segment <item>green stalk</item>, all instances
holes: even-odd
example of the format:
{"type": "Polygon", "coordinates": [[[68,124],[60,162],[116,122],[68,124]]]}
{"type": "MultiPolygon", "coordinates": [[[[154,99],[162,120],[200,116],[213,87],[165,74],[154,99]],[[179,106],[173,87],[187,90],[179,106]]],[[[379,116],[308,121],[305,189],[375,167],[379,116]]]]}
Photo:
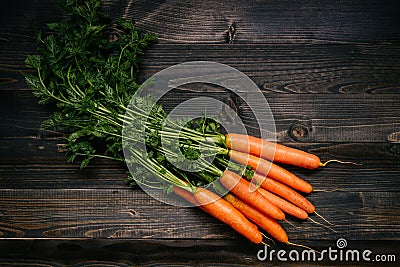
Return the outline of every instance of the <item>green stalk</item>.
{"type": "Polygon", "coordinates": [[[130,150],[131,155],[134,156],[135,161],[152,173],[156,175],[157,177],[163,181],[168,183],[182,188],[189,191],[194,191],[194,187],[176,176],[171,172],[156,161],[145,156],[145,153],[135,150],[130,150]]]}

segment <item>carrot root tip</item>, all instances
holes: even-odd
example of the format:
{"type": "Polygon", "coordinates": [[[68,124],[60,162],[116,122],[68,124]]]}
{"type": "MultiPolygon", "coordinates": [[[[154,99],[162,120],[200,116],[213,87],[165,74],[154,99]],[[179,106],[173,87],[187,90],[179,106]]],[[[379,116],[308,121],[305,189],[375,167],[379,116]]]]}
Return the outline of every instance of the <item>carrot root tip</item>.
{"type": "Polygon", "coordinates": [[[286,219],[284,221],[290,225],[295,228],[299,228],[299,227],[293,224],[286,219]]]}
{"type": "Polygon", "coordinates": [[[330,160],[329,160],[323,163],[320,163],[320,166],[323,167],[324,167],[330,163],[335,162],[343,164],[351,164],[359,166],[363,165],[362,164],[353,162],[343,161],[332,159],[330,160]]]}
{"type": "Polygon", "coordinates": [[[315,211],[313,212],[324,221],[330,225],[334,226],[334,224],[333,224],[326,219],[321,215],[315,211]]]}
{"type": "Polygon", "coordinates": [[[267,243],[263,241],[261,241],[261,245],[262,244],[265,246],[269,247],[271,246],[267,243]]]}
{"type": "MultiPolygon", "coordinates": [[[[273,244],[274,246],[275,244],[275,243],[273,239],[269,237],[262,233],[262,236],[266,239],[272,242],[273,244]]],[[[264,243],[263,241],[262,243],[264,243]]]]}
{"type": "Polygon", "coordinates": [[[331,227],[323,224],[314,220],[313,219],[309,217],[308,219],[315,224],[319,225],[332,231],[336,233],[339,233],[331,227]]]}
{"type": "Polygon", "coordinates": [[[320,254],[322,253],[318,251],[314,249],[313,249],[310,247],[300,244],[293,243],[288,241],[286,244],[289,245],[300,247],[308,249],[316,252],[320,254]]]}
{"type": "Polygon", "coordinates": [[[329,190],[321,189],[314,189],[313,192],[344,192],[346,191],[338,188],[334,189],[327,189],[329,190]]]}

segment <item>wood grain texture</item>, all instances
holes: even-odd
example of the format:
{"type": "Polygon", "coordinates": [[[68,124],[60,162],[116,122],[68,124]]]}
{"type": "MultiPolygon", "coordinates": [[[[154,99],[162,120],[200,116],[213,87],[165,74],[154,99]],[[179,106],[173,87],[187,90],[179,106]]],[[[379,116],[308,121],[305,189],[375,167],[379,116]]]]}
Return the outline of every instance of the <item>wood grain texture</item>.
{"type": "MultiPolygon", "coordinates": [[[[157,33],[161,38],[159,43],[146,55],[143,74],[148,77],[160,70],[175,64],[193,60],[211,60],[231,65],[248,75],[259,87],[267,92],[296,93],[396,93],[399,88],[399,34],[394,32],[399,26],[396,14],[397,4],[386,2],[377,3],[353,2],[347,6],[328,1],[315,3],[314,9],[321,9],[318,13],[321,18],[327,19],[325,13],[335,8],[339,9],[336,13],[328,15],[339,20],[330,26],[336,28],[339,22],[354,30],[353,34],[365,35],[374,41],[353,42],[323,43],[315,44],[309,40],[291,42],[287,39],[297,40],[293,36],[271,37],[272,43],[262,38],[257,42],[257,34],[253,34],[245,40],[256,40],[256,43],[237,42],[233,44],[225,44],[221,35],[220,41],[209,43],[209,34],[189,34],[175,25],[170,25],[155,14],[150,20],[143,15],[151,16],[151,8],[156,14],[158,8],[169,10],[164,16],[172,16],[171,21],[178,21],[179,10],[195,10],[192,2],[169,1],[157,3],[153,1],[135,2],[133,7],[121,0],[118,4],[110,2],[109,7],[115,14],[122,14],[121,8],[129,9],[128,15],[134,12],[138,25],[149,31],[155,28],[166,30],[177,31],[178,36],[172,34],[173,41],[163,42],[163,34],[157,33]],[[347,16],[340,12],[340,7],[350,12],[359,12],[358,17],[373,11],[367,9],[376,9],[369,16],[367,22],[358,19],[357,16],[347,18],[353,22],[346,25],[340,16],[347,16]],[[379,26],[385,27],[380,32],[373,28],[379,26]],[[186,43],[185,39],[190,39],[195,45],[186,43]],[[394,36],[398,36],[392,42],[387,41],[394,36]],[[384,24],[387,19],[390,26],[384,24]],[[326,11],[323,6],[330,6],[326,11]],[[385,37],[379,34],[391,36],[385,37]]],[[[24,60],[28,54],[34,53],[35,41],[32,25],[37,24],[38,28],[43,29],[46,23],[56,19],[61,14],[54,2],[42,1],[36,2],[33,8],[31,4],[20,1],[30,13],[26,15],[4,14],[14,19],[4,24],[0,32],[0,57],[2,61],[0,65],[0,90],[27,90],[19,71],[26,71],[24,60]]],[[[274,12],[274,6],[279,9],[275,12],[283,12],[282,7],[288,8],[283,2],[279,5],[271,2],[268,6],[269,11],[265,12],[265,3],[259,0],[239,9],[242,13],[247,8],[256,14],[248,18],[259,17],[261,23],[270,12],[274,12]]],[[[200,14],[198,18],[192,16],[181,25],[201,30],[202,24],[209,28],[200,14]],[[191,23],[191,19],[200,19],[204,23],[191,23]]],[[[264,29],[274,32],[281,32],[286,25],[262,25],[249,23],[255,33],[264,29]]],[[[225,8],[225,4],[216,4],[212,1],[202,1],[195,5],[206,6],[220,13],[233,11],[225,8]]],[[[299,20],[297,24],[301,25],[301,19],[318,20],[314,17],[309,17],[300,11],[290,18],[280,15],[284,19],[299,20]]],[[[340,33],[347,34],[349,32],[339,30],[332,35],[341,39],[340,33]]],[[[296,10],[301,3],[291,3],[290,8],[296,10]]],[[[302,3],[306,11],[311,3],[302,3]]],[[[358,40],[349,34],[349,40],[358,40]]],[[[239,4],[226,2],[226,6],[239,4]]],[[[216,19],[211,16],[208,20],[216,19]]],[[[327,33],[333,33],[327,29],[327,33]]]]}
{"type": "MultiPolygon", "coordinates": [[[[131,190],[127,188],[117,190],[97,189],[4,189],[0,190],[0,209],[1,215],[0,229],[2,237],[71,238],[137,238],[150,239],[154,238],[169,239],[173,238],[218,239],[241,238],[228,227],[197,209],[187,208],[181,208],[160,203],[140,190],[131,190]]],[[[341,237],[358,240],[398,240],[400,236],[400,214],[396,211],[400,208],[398,200],[399,192],[358,192],[353,190],[349,192],[319,192],[311,194],[308,199],[317,204],[317,211],[334,224],[338,234],[309,222],[304,222],[288,219],[301,228],[295,228],[287,224],[283,223],[291,239],[324,240],[341,237]]],[[[316,216],[311,216],[317,220],[316,216]]]]}
{"type": "MultiPolygon", "coordinates": [[[[141,82],[164,68],[187,61],[208,60],[227,64],[240,70],[251,78],[267,98],[276,122],[276,137],[279,142],[317,154],[324,160],[334,158],[364,164],[360,166],[333,164],[315,171],[302,170],[292,167],[287,168],[312,183],[317,191],[308,196],[316,205],[319,212],[336,225],[337,234],[308,222],[291,221],[301,229],[284,224],[293,240],[317,248],[334,247],[338,237],[345,237],[351,246],[389,253],[398,252],[400,236],[399,198],[400,188],[400,43],[400,4],[396,1],[249,1],[245,4],[237,1],[117,0],[104,0],[105,10],[112,15],[135,19],[138,26],[157,35],[160,40],[146,54],[140,75],[141,82]],[[230,44],[226,40],[229,26],[234,27],[235,33],[230,44]]],[[[20,72],[28,71],[24,65],[26,56],[35,52],[34,28],[45,30],[45,24],[57,20],[63,16],[56,0],[44,1],[15,0],[2,3],[0,16],[0,265],[7,266],[132,266],[154,266],[161,263],[178,266],[196,265],[209,266],[264,266],[269,263],[257,261],[256,254],[260,247],[252,245],[228,228],[197,209],[182,209],[162,204],[137,189],[128,188],[125,183],[126,171],[122,165],[105,160],[95,160],[89,168],[79,171],[79,166],[68,163],[56,144],[63,143],[59,133],[39,131],[40,123],[51,114],[52,108],[38,105],[20,72]]],[[[258,134],[258,126],[249,107],[234,93],[208,85],[186,85],[162,99],[168,110],[185,100],[201,96],[216,98],[230,105],[238,114],[251,133],[258,134]]],[[[329,262],[321,263],[309,262],[310,266],[333,265],[329,262]]],[[[298,266],[298,263],[287,263],[286,266],[298,266]]],[[[279,245],[275,248],[289,249],[279,245]]]]}
{"type": "MultiPolygon", "coordinates": [[[[399,88],[400,61],[398,57],[400,47],[397,43],[393,44],[381,44],[315,45],[311,46],[305,45],[236,44],[231,46],[224,44],[195,44],[197,45],[160,43],[155,45],[146,55],[146,60],[143,64],[142,80],[167,67],[188,61],[205,60],[210,60],[230,65],[248,75],[263,91],[271,93],[368,93],[376,94],[397,93],[399,88]]],[[[17,36],[10,36],[8,41],[1,44],[0,57],[7,61],[12,61],[13,65],[6,64],[0,65],[0,71],[3,80],[0,84],[0,90],[28,90],[19,71],[27,71],[24,65],[24,61],[27,55],[34,52],[34,38],[24,42],[25,37],[17,36]]]]}
{"type": "MultiPolygon", "coordinates": [[[[399,143],[399,137],[392,135],[400,131],[400,108],[399,104],[400,98],[399,94],[384,94],[374,97],[363,94],[336,95],[314,94],[302,94],[298,95],[282,94],[265,94],[276,124],[276,139],[281,142],[293,141],[289,134],[290,128],[295,124],[303,124],[308,130],[309,134],[296,141],[309,142],[384,142],[399,143]]],[[[39,131],[41,122],[50,115],[49,109],[37,105],[30,92],[0,92],[0,98],[2,122],[3,126],[0,137],[7,138],[22,137],[44,137],[61,136],[51,132],[44,133],[39,131]]],[[[188,87],[164,98],[165,109],[170,110],[180,103],[189,99],[204,96],[212,97],[226,103],[230,102],[242,121],[252,134],[259,128],[251,109],[245,104],[245,100],[239,98],[233,93],[228,91],[208,93],[202,93],[194,92],[188,87]]],[[[205,102],[204,107],[212,111],[213,109],[205,102]]],[[[229,119],[229,116],[220,111],[221,114],[229,119]]],[[[255,103],[254,108],[262,108],[255,103]]]]}
{"type": "Polygon", "coordinates": [[[364,42],[380,40],[385,41],[398,41],[400,36],[397,29],[398,21],[396,13],[399,9],[398,3],[394,1],[353,1],[349,2],[327,1],[310,2],[298,1],[253,1],[245,4],[237,1],[226,1],[222,2],[208,1],[192,1],[183,3],[179,1],[136,1],[132,5],[128,4],[124,9],[123,14],[136,20],[139,26],[158,35],[163,42],[197,42],[220,43],[225,41],[228,28],[232,23],[236,24],[237,32],[234,43],[252,43],[256,42],[269,43],[323,43],[364,42]]]}
{"type": "MultiPolygon", "coordinates": [[[[145,240],[112,240],[108,239],[86,240],[76,240],[54,239],[52,240],[24,240],[0,241],[0,247],[3,252],[11,256],[7,259],[0,260],[0,264],[4,266],[69,266],[73,267],[88,266],[159,266],[159,262],[163,262],[165,266],[263,266],[270,265],[299,266],[299,262],[288,261],[281,264],[276,261],[259,261],[254,257],[261,248],[257,246],[244,246],[240,241],[232,242],[217,240],[210,242],[206,240],[177,240],[173,242],[162,240],[149,241],[145,240]]],[[[375,254],[389,254],[399,256],[398,252],[394,253],[391,247],[399,246],[399,241],[349,241],[349,245],[353,249],[363,250],[368,247],[375,254]]],[[[326,261],[320,262],[301,262],[303,266],[332,266],[335,262],[326,261]]],[[[330,246],[336,248],[335,242],[329,241],[321,241],[313,248],[320,249],[326,249],[330,246]]],[[[341,265],[350,266],[373,266],[377,263],[359,262],[340,262],[341,265]]],[[[276,249],[282,249],[282,246],[277,246],[276,249]]],[[[308,245],[307,240],[301,242],[308,245]]],[[[395,263],[389,262],[387,266],[395,263]]]]}
{"type": "Polygon", "coordinates": [[[360,44],[330,45],[323,44],[319,45],[301,45],[237,44],[232,45],[220,44],[215,45],[199,44],[194,45],[180,44],[161,44],[156,45],[156,49],[149,51],[144,67],[145,73],[153,74],[162,69],[172,65],[192,60],[212,60],[232,66],[246,74],[265,92],[288,93],[397,93],[399,86],[399,72],[400,62],[397,56],[399,52],[398,43],[392,44],[360,44]],[[147,62],[153,62],[149,66],[147,62]]]}
{"type": "MultiPolygon", "coordinates": [[[[0,140],[0,158],[4,159],[0,166],[0,188],[6,189],[31,188],[43,189],[60,188],[78,189],[83,188],[92,189],[96,188],[108,189],[106,188],[121,189],[126,188],[125,179],[128,173],[122,164],[100,159],[94,160],[88,168],[80,170],[78,164],[67,163],[64,154],[57,150],[58,140],[20,138],[0,140]],[[47,163],[51,159],[51,164],[47,163]]],[[[348,161],[354,161],[364,165],[360,166],[333,164],[315,171],[305,170],[288,166],[286,168],[313,184],[316,189],[351,191],[356,190],[365,191],[400,191],[398,176],[400,172],[399,158],[400,156],[398,144],[376,143],[285,143],[286,145],[314,153],[320,156],[322,160],[337,159],[348,161]]]]}
{"type": "MultiPolygon", "coordinates": [[[[175,43],[225,43],[229,25],[236,24],[237,33],[233,43],[276,43],[285,44],[289,43],[302,44],[334,43],[387,42],[398,42],[400,37],[398,30],[399,23],[397,15],[400,8],[397,1],[379,1],[375,0],[343,2],[337,1],[318,1],[314,2],[294,1],[252,1],[245,4],[233,0],[221,2],[208,1],[191,1],[183,2],[175,0],[152,1],[104,0],[105,10],[115,16],[121,16],[134,19],[139,27],[156,34],[162,42],[175,43]]],[[[62,15],[56,0],[46,1],[35,1],[18,0],[4,3],[1,13],[1,24],[5,30],[12,30],[16,34],[31,36],[32,24],[43,29],[44,23],[52,21],[56,17],[62,15]]],[[[1,38],[7,40],[6,36],[1,38]]]]}

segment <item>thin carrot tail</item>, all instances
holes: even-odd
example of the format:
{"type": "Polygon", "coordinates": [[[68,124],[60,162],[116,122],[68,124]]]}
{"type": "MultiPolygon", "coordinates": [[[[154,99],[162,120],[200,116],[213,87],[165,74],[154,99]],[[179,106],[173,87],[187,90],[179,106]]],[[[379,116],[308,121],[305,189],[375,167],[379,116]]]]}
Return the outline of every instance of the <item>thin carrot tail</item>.
{"type": "Polygon", "coordinates": [[[265,246],[269,247],[271,246],[267,243],[263,241],[261,241],[261,245],[262,244],[265,246]]]}
{"type": "Polygon", "coordinates": [[[321,223],[316,221],[309,217],[308,218],[309,220],[314,223],[330,230],[336,233],[338,233],[337,231],[333,229],[333,228],[321,223]]]}
{"type": "Polygon", "coordinates": [[[315,214],[323,220],[330,225],[334,226],[334,224],[333,224],[326,219],[321,215],[315,211],[314,212],[315,214]]]}
{"type": "Polygon", "coordinates": [[[330,159],[332,160],[329,160],[323,163],[321,161],[320,165],[321,167],[325,167],[326,165],[330,163],[335,162],[343,164],[351,164],[359,166],[363,165],[362,164],[348,161],[342,161],[334,159],[330,159]]]}
{"type": "Polygon", "coordinates": [[[284,221],[290,225],[295,228],[299,228],[299,227],[293,224],[286,219],[284,221]]]}
{"type": "Polygon", "coordinates": [[[325,189],[327,190],[323,189],[313,189],[313,192],[341,192],[345,190],[337,188],[335,189],[325,189]]]}
{"type": "MultiPolygon", "coordinates": [[[[275,245],[275,241],[271,238],[267,236],[263,233],[262,234],[263,238],[264,238],[272,242],[273,244],[274,245],[275,245]]],[[[264,245],[264,240],[263,243],[264,245]]]]}
{"type": "Polygon", "coordinates": [[[300,247],[308,249],[316,252],[320,254],[322,253],[318,251],[314,249],[313,249],[310,247],[300,244],[293,243],[288,241],[286,244],[289,245],[300,247]]]}

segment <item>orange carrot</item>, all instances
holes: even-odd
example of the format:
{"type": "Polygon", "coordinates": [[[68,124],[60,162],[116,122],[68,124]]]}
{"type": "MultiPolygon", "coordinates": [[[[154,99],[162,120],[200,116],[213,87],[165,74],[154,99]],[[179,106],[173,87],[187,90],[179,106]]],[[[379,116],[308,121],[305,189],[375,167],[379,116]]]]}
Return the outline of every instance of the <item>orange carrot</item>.
{"type": "Polygon", "coordinates": [[[312,191],[312,187],[309,183],[298,177],[292,173],[283,168],[264,159],[256,156],[233,150],[229,150],[229,155],[231,159],[241,164],[250,166],[259,173],[281,182],[295,189],[305,193],[309,193],[312,191]]]}
{"type": "Polygon", "coordinates": [[[278,208],[267,200],[257,191],[251,192],[251,184],[246,180],[242,178],[237,174],[229,170],[225,170],[223,174],[219,180],[222,185],[240,198],[240,199],[267,215],[278,220],[284,220],[285,216],[283,212],[278,208]]]}
{"type": "Polygon", "coordinates": [[[257,189],[265,198],[282,210],[282,211],[299,219],[303,219],[303,220],[308,218],[308,216],[307,212],[291,203],[281,198],[276,195],[271,193],[261,187],[257,189]]]}
{"type": "Polygon", "coordinates": [[[237,209],[241,212],[251,221],[259,226],[266,231],[273,237],[277,240],[284,243],[288,242],[288,237],[286,233],[279,223],[274,219],[270,217],[263,214],[249,205],[244,202],[234,195],[229,193],[230,194],[225,195],[224,199],[234,206],[237,209]]]}
{"type": "Polygon", "coordinates": [[[225,137],[225,142],[228,148],[234,150],[244,152],[273,161],[288,164],[294,165],[305,168],[311,169],[315,169],[321,166],[325,166],[321,162],[319,157],[313,154],[272,142],[268,141],[255,137],[246,135],[236,134],[227,134],[225,137]]]}
{"type": "Polygon", "coordinates": [[[256,181],[254,182],[261,184],[261,187],[285,199],[293,204],[309,213],[314,213],[315,209],[314,205],[310,202],[303,196],[297,192],[285,185],[273,179],[264,176],[257,173],[255,173],[252,178],[256,181]]]}
{"type": "Polygon", "coordinates": [[[257,226],[247,220],[243,214],[230,204],[226,201],[207,189],[201,188],[197,188],[194,194],[195,198],[200,204],[206,212],[233,228],[236,231],[241,234],[252,242],[258,244],[262,243],[262,233],[258,230],[257,226]]]}
{"type": "Polygon", "coordinates": [[[201,209],[201,207],[199,203],[196,199],[193,193],[186,190],[182,188],[177,186],[173,186],[173,192],[177,195],[181,197],[192,204],[196,206],[200,206],[201,209]]]}

